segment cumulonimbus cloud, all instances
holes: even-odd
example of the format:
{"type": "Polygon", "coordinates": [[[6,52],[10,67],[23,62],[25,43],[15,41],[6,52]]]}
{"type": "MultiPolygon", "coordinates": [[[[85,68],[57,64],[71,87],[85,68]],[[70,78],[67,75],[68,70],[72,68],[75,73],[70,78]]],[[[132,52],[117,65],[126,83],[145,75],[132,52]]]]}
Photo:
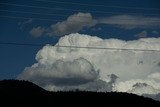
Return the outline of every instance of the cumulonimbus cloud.
{"type": "Polygon", "coordinates": [[[89,27],[87,28],[92,27],[98,24],[105,24],[110,25],[121,28],[122,29],[126,29],[143,28],[147,28],[160,27],[160,18],[158,17],[150,17],[142,16],[124,15],[115,15],[107,17],[103,17],[95,19],[93,17],[91,14],[92,13],[83,13],[81,12],[74,14],[68,17],[66,20],[57,22],[58,23],[53,24],[49,27],[45,29],[45,34],[41,32],[44,32],[44,29],[42,29],[43,27],[38,26],[37,28],[33,28],[30,32],[30,35],[31,33],[33,37],[34,36],[38,37],[43,35],[54,36],[62,36],[67,34],[74,33],[81,31],[84,28],[89,27]]]}
{"type": "Polygon", "coordinates": [[[123,50],[115,50],[101,49],[81,48],[67,47],[69,48],[63,47],[56,47],[59,46],[68,46],[89,47],[112,48],[129,49],[156,50],[160,50],[160,38],[142,38],[138,40],[129,41],[125,41],[116,39],[102,39],[98,37],[86,35],[76,33],[74,34],[67,35],[61,38],[55,46],[49,45],[44,46],[36,55],[36,60],[39,62],[32,66],[25,69],[19,76],[20,79],[24,79],[29,80],[39,85],[48,90],[53,90],[51,91],[60,90],[66,90],[78,88],[78,89],[82,89],[91,90],[94,86],[95,91],[111,91],[130,92],[134,93],[138,92],[137,94],[141,95],[149,93],[154,94],[160,93],[160,81],[159,77],[160,69],[159,62],[160,64],[160,53],[155,51],[145,51],[123,50]],[[113,76],[107,76],[111,74],[113,76]],[[69,83],[66,83],[67,79],[69,83]],[[75,81],[75,84],[71,84],[75,81]]]}

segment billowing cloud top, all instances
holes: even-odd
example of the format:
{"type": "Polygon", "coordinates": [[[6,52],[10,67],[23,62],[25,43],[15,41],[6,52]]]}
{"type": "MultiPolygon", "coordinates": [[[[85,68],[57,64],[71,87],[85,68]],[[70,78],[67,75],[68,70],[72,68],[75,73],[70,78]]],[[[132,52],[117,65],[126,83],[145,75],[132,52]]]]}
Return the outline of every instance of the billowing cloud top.
{"type": "Polygon", "coordinates": [[[97,91],[117,91],[130,92],[139,94],[148,94],[146,93],[156,94],[160,92],[160,79],[158,78],[160,74],[160,52],[152,51],[145,51],[123,50],[119,50],[97,49],[84,48],[64,47],[56,47],[59,46],[67,46],[90,47],[95,47],[116,48],[129,49],[156,50],[160,50],[160,38],[143,38],[138,40],[130,41],[126,41],[115,39],[102,39],[95,36],[92,36],[75,33],[62,37],[59,41],[55,46],[49,45],[44,46],[36,55],[36,60],[39,62],[30,67],[26,68],[23,73],[18,78],[30,80],[36,83],[49,90],[65,90],[77,88],[82,89],[90,90],[94,88],[97,91]],[[146,85],[135,85],[137,84],[148,84],[146,85]],[[142,90],[146,89],[146,91],[142,90]],[[151,92],[149,91],[154,90],[151,92]]]}

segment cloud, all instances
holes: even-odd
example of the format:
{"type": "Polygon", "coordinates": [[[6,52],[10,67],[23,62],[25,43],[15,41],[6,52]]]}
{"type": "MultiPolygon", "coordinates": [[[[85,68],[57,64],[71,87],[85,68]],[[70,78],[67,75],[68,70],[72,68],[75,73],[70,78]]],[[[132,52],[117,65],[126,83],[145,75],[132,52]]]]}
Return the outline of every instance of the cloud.
{"type": "Polygon", "coordinates": [[[62,87],[79,85],[89,83],[87,82],[92,82],[98,79],[99,73],[99,72],[95,70],[93,66],[90,62],[83,58],[78,58],[80,59],[75,59],[72,61],[65,61],[61,59],[57,60],[53,63],[51,64],[39,63],[35,64],[31,67],[26,68],[22,74],[17,78],[22,79],[29,80],[31,81],[38,84],[38,85],[43,86],[45,85],[45,87],[49,85],[59,86],[62,87]]]}
{"type": "Polygon", "coordinates": [[[160,27],[160,18],[156,17],[152,17],[140,16],[124,15],[117,15],[109,17],[99,19],[99,21],[98,19],[99,23],[105,24],[114,25],[123,29],[127,29],[142,28],[147,28],[160,27]]]}
{"type": "Polygon", "coordinates": [[[147,31],[143,31],[135,35],[135,37],[142,38],[146,38],[147,36],[147,31]]]}
{"type": "Polygon", "coordinates": [[[98,79],[98,80],[91,81],[84,84],[77,85],[67,86],[59,86],[51,85],[47,85],[44,87],[46,90],[53,91],[67,91],[79,89],[80,90],[86,91],[87,89],[87,91],[102,92],[108,91],[108,92],[112,91],[112,84],[109,84],[102,80],[98,79]]]}
{"type": "MultiPolygon", "coordinates": [[[[160,18],[158,17],[151,17],[141,16],[123,15],[115,15],[107,17],[103,17],[95,19],[93,17],[91,14],[92,13],[86,13],[78,12],[80,13],[76,13],[70,16],[65,20],[60,22],[58,22],[55,24],[53,24],[49,27],[45,29],[45,35],[52,36],[62,36],[67,34],[79,32],[80,31],[87,27],[88,28],[95,26],[98,24],[102,24],[111,25],[120,28],[130,30],[128,29],[143,28],[149,28],[160,27],[160,18]]],[[[35,32],[39,32],[37,33],[31,33],[32,35],[36,35],[36,37],[42,36],[41,35],[42,33],[38,33],[43,31],[44,31],[44,27],[38,26],[37,28],[33,28],[30,32],[34,31],[35,29],[35,32]]],[[[100,30],[103,28],[96,28],[98,29],[92,28],[94,30],[100,30]]]]}
{"type": "Polygon", "coordinates": [[[21,30],[27,25],[32,23],[33,21],[33,19],[28,19],[30,20],[27,20],[23,22],[19,22],[18,25],[19,25],[21,30]]]}
{"type": "Polygon", "coordinates": [[[95,27],[90,29],[93,31],[101,31],[103,29],[100,27],[97,28],[95,27]]]}
{"type": "Polygon", "coordinates": [[[98,37],[86,35],[75,33],[76,34],[71,34],[60,38],[58,42],[55,46],[49,45],[44,46],[37,54],[36,57],[37,63],[32,66],[27,68],[20,74],[19,78],[29,80],[41,86],[46,89],[55,91],[56,90],[66,90],[78,88],[79,89],[86,89],[86,90],[94,88],[97,86],[97,91],[111,91],[130,92],[134,93],[133,91],[135,84],[140,83],[146,83],[149,87],[140,87],[136,88],[135,92],[141,92],[136,90],[141,90],[142,88],[147,89],[152,86],[153,93],[160,89],[160,83],[159,76],[157,77],[157,73],[159,75],[160,69],[159,63],[160,61],[159,52],[145,51],[123,50],[115,50],[99,49],[81,48],[67,47],[69,48],[59,47],[54,47],[59,45],[66,46],[92,47],[96,47],[115,48],[129,49],[156,50],[160,50],[160,38],[142,38],[137,40],[129,41],[125,41],[117,39],[102,39],[98,37]],[[99,87],[98,84],[102,84],[99,87]]]}
{"type": "Polygon", "coordinates": [[[34,37],[39,37],[43,35],[45,31],[45,28],[44,28],[40,26],[37,27],[32,29],[29,33],[34,37]]]}
{"type": "Polygon", "coordinates": [[[156,72],[154,73],[153,73],[147,77],[150,77],[148,78],[160,80],[160,72],[156,72]]]}
{"type": "Polygon", "coordinates": [[[127,92],[136,94],[140,95],[145,94],[155,94],[160,93],[160,83],[155,81],[156,80],[151,79],[147,79],[148,78],[144,79],[132,79],[125,81],[117,82],[113,90],[117,90],[121,92],[127,92]],[[144,85],[136,86],[138,85],[136,84],[146,84],[144,85]]]}
{"type": "Polygon", "coordinates": [[[157,31],[152,31],[152,33],[158,35],[160,33],[157,31]]]}
{"type": "Polygon", "coordinates": [[[75,33],[81,30],[85,27],[90,27],[95,26],[96,22],[97,21],[93,19],[91,14],[89,13],[84,13],[78,12],[80,13],[74,14],[72,15],[67,18],[67,20],[61,22],[57,22],[56,24],[51,25],[51,27],[49,29],[48,34],[49,36],[53,36],[56,35],[61,36],[66,34],[75,33]]]}

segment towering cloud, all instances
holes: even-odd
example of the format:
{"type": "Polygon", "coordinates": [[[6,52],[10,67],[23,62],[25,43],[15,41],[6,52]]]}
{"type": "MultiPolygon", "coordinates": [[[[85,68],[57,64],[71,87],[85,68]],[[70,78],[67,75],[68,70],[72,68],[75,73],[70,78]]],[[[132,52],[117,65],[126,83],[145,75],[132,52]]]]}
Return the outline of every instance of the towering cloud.
{"type": "Polygon", "coordinates": [[[30,67],[27,67],[19,76],[20,79],[24,79],[32,81],[37,84],[48,90],[66,90],[79,88],[78,89],[90,90],[95,89],[92,91],[119,91],[137,93],[145,94],[149,93],[156,94],[160,92],[160,81],[159,77],[160,69],[159,62],[160,64],[160,51],[145,51],[123,50],[96,49],[86,48],[62,47],[57,46],[68,46],[89,47],[112,48],[129,49],[156,50],[160,50],[160,38],[142,38],[138,40],[129,41],[125,41],[116,39],[102,39],[95,36],[92,36],[75,33],[62,37],[59,41],[55,46],[49,45],[44,46],[37,54],[36,57],[37,63],[30,67]],[[147,91],[141,91],[145,89],[147,91]]]}

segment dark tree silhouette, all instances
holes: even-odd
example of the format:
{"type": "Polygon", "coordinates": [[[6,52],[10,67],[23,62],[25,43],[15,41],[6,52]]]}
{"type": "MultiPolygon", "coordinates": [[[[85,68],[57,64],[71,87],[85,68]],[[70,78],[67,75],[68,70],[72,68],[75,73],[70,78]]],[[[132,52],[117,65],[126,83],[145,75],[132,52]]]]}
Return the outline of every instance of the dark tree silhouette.
{"type": "Polygon", "coordinates": [[[108,93],[92,92],[86,92],[77,90],[73,91],[65,92],[51,92],[47,91],[32,83],[27,81],[9,80],[3,80],[5,81],[0,81],[0,96],[1,100],[0,106],[3,107],[11,106],[18,107],[40,107],[38,106],[46,107],[50,106],[55,107],[63,106],[68,107],[74,107],[81,106],[79,107],[92,106],[99,106],[97,107],[104,106],[111,106],[126,107],[133,106],[137,107],[141,106],[146,107],[146,106],[155,107],[160,107],[160,102],[153,100],[149,98],[145,98],[141,96],[133,95],[135,94],[120,93],[112,92],[108,93]]]}

